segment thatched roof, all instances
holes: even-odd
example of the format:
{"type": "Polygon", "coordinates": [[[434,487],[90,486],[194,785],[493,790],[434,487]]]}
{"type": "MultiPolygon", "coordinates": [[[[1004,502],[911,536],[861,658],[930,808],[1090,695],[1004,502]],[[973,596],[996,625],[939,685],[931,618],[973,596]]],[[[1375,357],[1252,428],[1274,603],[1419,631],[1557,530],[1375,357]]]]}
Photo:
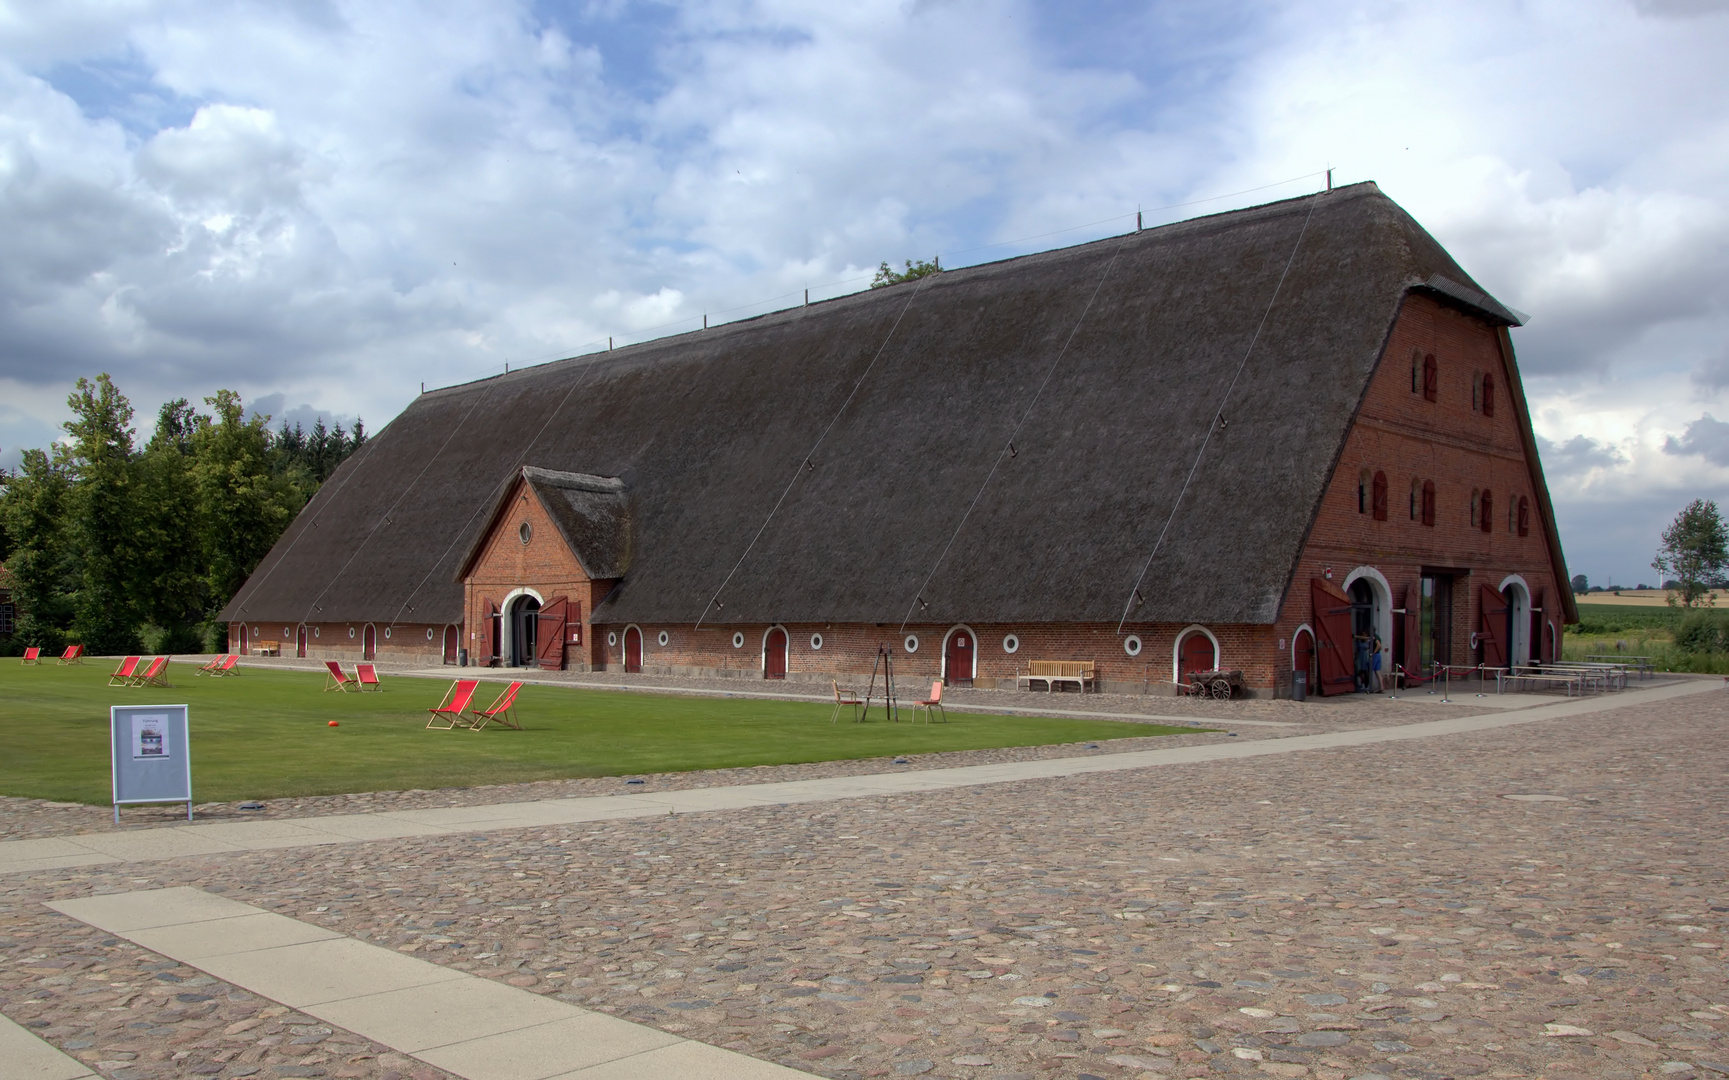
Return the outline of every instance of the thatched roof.
{"type": "Polygon", "coordinates": [[[621,479],[631,504],[630,572],[593,617],[605,622],[902,622],[1117,621],[1146,565],[1133,621],[1271,622],[1354,415],[1406,293],[1418,289],[1505,326],[1517,318],[1485,294],[1419,225],[1370,183],[940,275],[723,326],[423,394],[326,484],[228,607],[231,619],[459,621],[459,569],[489,520],[498,488],[526,466],[621,479]]]}

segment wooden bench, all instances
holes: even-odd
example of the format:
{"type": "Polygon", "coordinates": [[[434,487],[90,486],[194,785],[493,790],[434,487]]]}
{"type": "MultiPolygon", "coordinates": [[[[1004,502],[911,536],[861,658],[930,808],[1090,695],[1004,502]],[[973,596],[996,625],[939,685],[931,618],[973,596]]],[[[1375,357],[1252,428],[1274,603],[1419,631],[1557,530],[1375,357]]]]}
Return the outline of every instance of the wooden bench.
{"type": "Polygon", "coordinates": [[[265,640],[258,643],[255,651],[256,655],[265,656],[281,656],[281,646],[279,641],[271,640],[265,640]]]}
{"type": "Polygon", "coordinates": [[[1097,691],[1095,661],[1031,661],[1026,671],[1017,675],[1017,688],[1024,688],[1030,691],[1034,682],[1042,682],[1047,692],[1054,692],[1058,684],[1074,683],[1083,694],[1090,684],[1097,691]]]}

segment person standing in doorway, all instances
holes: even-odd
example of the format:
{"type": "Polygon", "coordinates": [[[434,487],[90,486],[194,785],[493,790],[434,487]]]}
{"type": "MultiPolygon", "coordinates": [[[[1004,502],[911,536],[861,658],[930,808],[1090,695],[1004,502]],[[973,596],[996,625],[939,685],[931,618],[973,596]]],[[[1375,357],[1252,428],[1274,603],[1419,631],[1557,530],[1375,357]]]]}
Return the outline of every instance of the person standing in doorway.
{"type": "Polygon", "coordinates": [[[1354,635],[1354,664],[1357,692],[1368,692],[1370,679],[1370,650],[1371,636],[1365,632],[1354,635]]]}

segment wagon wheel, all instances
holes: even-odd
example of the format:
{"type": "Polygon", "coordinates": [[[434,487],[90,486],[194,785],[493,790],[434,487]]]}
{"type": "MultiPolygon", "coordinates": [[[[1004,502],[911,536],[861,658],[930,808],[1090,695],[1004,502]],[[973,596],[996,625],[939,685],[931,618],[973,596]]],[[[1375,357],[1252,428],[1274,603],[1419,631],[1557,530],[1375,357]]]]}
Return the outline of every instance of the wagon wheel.
{"type": "Polygon", "coordinates": [[[1221,700],[1229,700],[1233,691],[1230,681],[1224,678],[1218,678],[1211,683],[1211,694],[1214,699],[1221,700]]]}

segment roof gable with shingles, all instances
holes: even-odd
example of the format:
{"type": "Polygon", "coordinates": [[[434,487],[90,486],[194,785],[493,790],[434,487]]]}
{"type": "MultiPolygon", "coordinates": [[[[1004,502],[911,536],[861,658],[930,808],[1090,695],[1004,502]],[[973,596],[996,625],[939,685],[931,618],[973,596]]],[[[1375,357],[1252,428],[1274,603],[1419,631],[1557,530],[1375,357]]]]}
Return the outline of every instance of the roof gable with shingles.
{"type": "Polygon", "coordinates": [[[272,616],[432,621],[460,619],[459,566],[487,522],[497,487],[525,466],[619,478],[630,494],[630,572],[593,615],[600,622],[923,621],[1116,621],[1141,580],[1134,621],[1270,622],[1381,348],[1408,289],[1440,292],[1496,324],[1513,321],[1392,200],[1366,184],[936,276],[687,335],[552,364],[422,395],[323,488],[229,607],[272,616]]]}

